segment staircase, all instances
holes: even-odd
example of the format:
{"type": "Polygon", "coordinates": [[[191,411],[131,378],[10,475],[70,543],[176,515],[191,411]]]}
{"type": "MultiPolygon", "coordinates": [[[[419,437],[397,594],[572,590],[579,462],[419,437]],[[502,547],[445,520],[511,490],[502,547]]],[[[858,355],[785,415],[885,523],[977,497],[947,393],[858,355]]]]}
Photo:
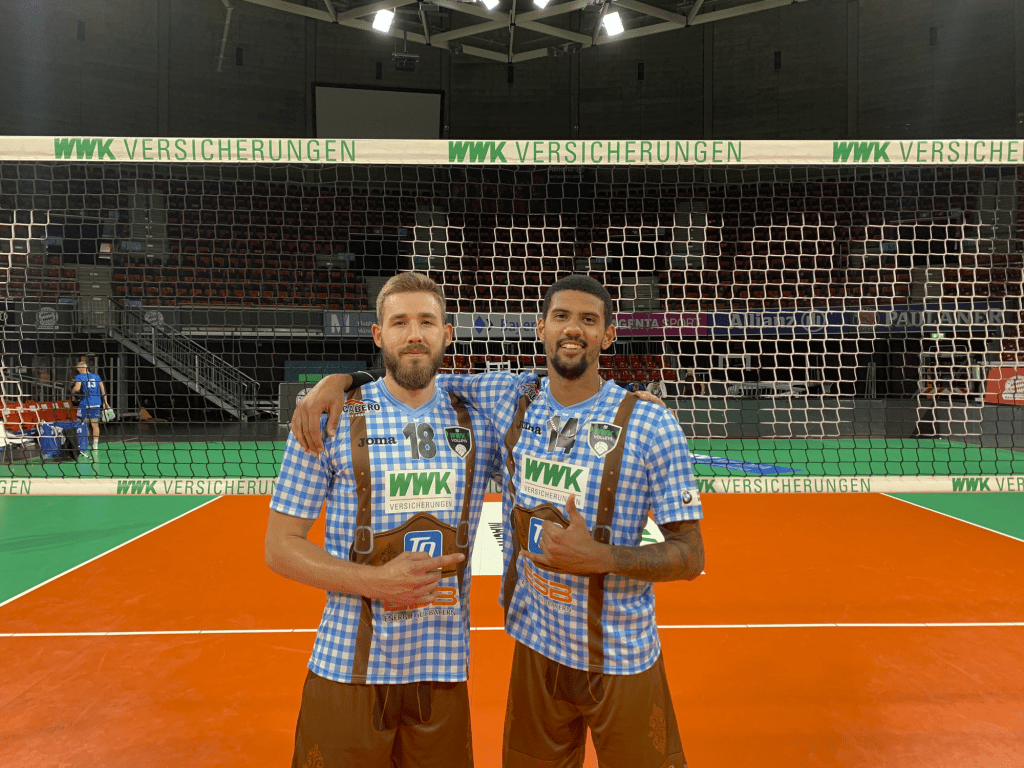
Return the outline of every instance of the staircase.
{"type": "Polygon", "coordinates": [[[230,413],[241,421],[247,421],[256,414],[258,382],[199,344],[170,327],[157,322],[148,322],[144,308],[126,305],[122,300],[110,298],[111,310],[107,333],[126,348],[146,359],[218,407],[230,413]]]}

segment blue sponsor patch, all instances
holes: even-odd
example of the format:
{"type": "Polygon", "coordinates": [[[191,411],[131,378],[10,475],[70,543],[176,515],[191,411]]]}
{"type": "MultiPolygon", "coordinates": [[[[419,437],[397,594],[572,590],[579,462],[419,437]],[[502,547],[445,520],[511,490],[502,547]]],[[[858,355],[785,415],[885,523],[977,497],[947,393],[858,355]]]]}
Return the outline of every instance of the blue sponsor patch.
{"type": "Polygon", "coordinates": [[[542,535],[543,519],[536,517],[531,517],[529,533],[529,542],[528,551],[535,554],[544,554],[539,543],[542,535]]]}
{"type": "Polygon", "coordinates": [[[717,457],[694,454],[692,456],[693,463],[725,468],[729,470],[764,476],[771,475],[791,474],[803,472],[806,470],[789,467],[730,459],[726,457],[717,457]]]}
{"type": "Polygon", "coordinates": [[[404,537],[404,545],[405,551],[412,552],[424,552],[431,557],[436,557],[442,554],[443,539],[441,531],[416,531],[406,533],[404,537]]]}

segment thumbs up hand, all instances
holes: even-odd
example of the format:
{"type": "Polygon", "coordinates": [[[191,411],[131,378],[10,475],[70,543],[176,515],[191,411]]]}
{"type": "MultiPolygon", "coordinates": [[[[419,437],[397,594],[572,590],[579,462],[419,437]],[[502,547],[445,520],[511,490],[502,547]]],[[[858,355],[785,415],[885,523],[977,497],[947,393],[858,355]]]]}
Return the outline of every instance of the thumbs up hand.
{"type": "Polygon", "coordinates": [[[533,562],[541,566],[557,568],[570,573],[581,574],[608,573],[613,569],[612,546],[598,542],[593,539],[583,516],[575,506],[575,495],[570,495],[566,502],[566,513],[570,524],[567,528],[547,520],[543,524],[539,545],[544,554],[538,555],[522,549],[522,554],[533,562]]]}

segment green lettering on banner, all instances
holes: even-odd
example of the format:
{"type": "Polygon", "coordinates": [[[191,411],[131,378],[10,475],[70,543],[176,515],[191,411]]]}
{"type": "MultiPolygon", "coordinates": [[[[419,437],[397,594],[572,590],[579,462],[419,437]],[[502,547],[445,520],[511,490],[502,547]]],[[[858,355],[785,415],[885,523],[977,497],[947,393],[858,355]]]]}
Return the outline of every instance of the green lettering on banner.
{"type": "Polygon", "coordinates": [[[625,162],[630,163],[634,162],[633,157],[635,151],[634,146],[635,142],[631,141],[627,141],[625,151],[625,162]]]}
{"type": "Polygon", "coordinates": [[[280,161],[283,156],[283,148],[281,140],[269,142],[269,154],[271,161],[280,161]],[[277,149],[277,153],[275,157],[274,151],[275,145],[277,149]]]}
{"type": "Polygon", "coordinates": [[[989,491],[991,490],[988,484],[988,478],[968,477],[961,477],[952,479],[953,492],[972,492],[989,491]]]}
{"type": "Polygon", "coordinates": [[[200,144],[200,150],[202,159],[207,160],[213,160],[214,158],[211,150],[210,154],[207,154],[207,146],[208,144],[212,146],[214,142],[212,139],[203,139],[200,144]]]}
{"type": "Polygon", "coordinates": [[[227,140],[218,140],[217,145],[219,159],[222,161],[225,160],[225,151],[227,155],[226,159],[231,161],[233,157],[232,152],[232,143],[230,139],[227,140]]]}
{"type": "Polygon", "coordinates": [[[571,163],[575,163],[578,157],[576,150],[576,141],[568,141],[565,148],[566,149],[567,161],[571,163]]]}
{"type": "Polygon", "coordinates": [[[286,142],[288,151],[288,160],[290,161],[295,160],[302,161],[302,148],[301,141],[295,140],[289,140],[286,142]]]}
{"type": "Polygon", "coordinates": [[[694,160],[699,163],[703,163],[707,161],[706,142],[702,140],[696,142],[694,146],[694,160]]]}
{"type": "Polygon", "coordinates": [[[689,154],[690,146],[689,142],[685,142],[675,141],[675,156],[676,162],[679,162],[681,158],[683,162],[689,162],[689,154]]]}
{"type": "Polygon", "coordinates": [[[728,144],[728,152],[727,159],[731,161],[742,162],[742,142],[730,142],[728,144]]]}
{"type": "Polygon", "coordinates": [[[944,142],[940,141],[933,141],[931,151],[932,160],[938,159],[939,163],[943,161],[944,151],[944,142]]]}
{"type": "Polygon", "coordinates": [[[598,157],[595,151],[597,147],[603,148],[604,145],[602,141],[596,141],[591,143],[591,161],[599,163],[604,161],[604,156],[598,157]]]}
{"type": "Polygon", "coordinates": [[[1017,142],[1010,142],[1007,155],[1007,162],[1012,163],[1017,163],[1017,153],[1019,149],[1017,142]]]}
{"type": "Polygon", "coordinates": [[[607,150],[607,162],[611,163],[620,161],[621,156],[621,147],[619,142],[609,142],[607,150]],[[614,154],[615,161],[611,160],[614,154]]]}
{"type": "Polygon", "coordinates": [[[248,154],[249,149],[248,147],[248,139],[238,139],[236,146],[236,156],[239,161],[245,161],[249,159],[248,154]]]}
{"type": "Polygon", "coordinates": [[[31,491],[32,481],[27,479],[0,479],[0,495],[31,495],[31,491]]]}
{"type": "Polygon", "coordinates": [[[151,138],[144,138],[142,141],[142,160],[153,160],[153,147],[151,138]]]}
{"type": "Polygon", "coordinates": [[[347,155],[349,160],[354,162],[356,155],[355,156],[356,145],[354,141],[340,141],[340,150],[341,160],[344,161],[347,155]]]}
{"type": "Polygon", "coordinates": [[[325,159],[329,162],[335,162],[336,160],[334,155],[335,149],[333,142],[327,140],[325,147],[325,159]]]}
{"type": "Polygon", "coordinates": [[[1004,149],[1004,145],[1002,141],[991,141],[989,144],[989,162],[1002,162],[1004,149]]]}
{"type": "Polygon", "coordinates": [[[183,160],[187,159],[187,145],[184,139],[175,139],[175,160],[183,160]]]}
{"type": "Polygon", "coordinates": [[[712,162],[721,162],[722,146],[722,142],[717,140],[712,142],[712,162]]]}
{"type": "Polygon", "coordinates": [[[701,493],[712,493],[716,492],[715,483],[715,479],[697,478],[698,491],[701,493]]]}
{"type": "Polygon", "coordinates": [[[318,141],[310,139],[307,143],[306,149],[307,155],[307,159],[310,161],[318,161],[320,158],[320,146],[318,141]]]}
{"type": "Polygon", "coordinates": [[[264,161],[265,159],[263,147],[265,142],[261,139],[252,139],[252,157],[254,161],[264,161]]]}
{"type": "Polygon", "coordinates": [[[127,139],[123,140],[126,152],[130,159],[134,159],[136,150],[138,143],[138,139],[133,139],[130,146],[127,139]]]}
{"type": "Polygon", "coordinates": [[[561,152],[560,142],[552,141],[548,143],[548,156],[547,163],[559,163],[561,152]]]}
{"type": "Polygon", "coordinates": [[[652,162],[652,142],[648,141],[640,141],[640,161],[644,162],[645,158],[648,163],[652,162]]]}

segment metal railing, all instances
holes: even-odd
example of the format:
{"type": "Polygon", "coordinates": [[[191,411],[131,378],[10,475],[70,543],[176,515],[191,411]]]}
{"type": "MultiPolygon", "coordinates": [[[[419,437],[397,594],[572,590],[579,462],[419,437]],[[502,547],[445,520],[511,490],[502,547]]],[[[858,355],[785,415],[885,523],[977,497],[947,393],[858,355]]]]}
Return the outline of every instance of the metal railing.
{"type": "Polygon", "coordinates": [[[171,327],[154,320],[144,309],[126,305],[122,300],[111,298],[112,312],[109,328],[117,332],[122,341],[131,342],[138,352],[150,358],[153,363],[163,367],[171,376],[245,421],[253,407],[258,391],[258,382],[204,347],[171,327]]]}

